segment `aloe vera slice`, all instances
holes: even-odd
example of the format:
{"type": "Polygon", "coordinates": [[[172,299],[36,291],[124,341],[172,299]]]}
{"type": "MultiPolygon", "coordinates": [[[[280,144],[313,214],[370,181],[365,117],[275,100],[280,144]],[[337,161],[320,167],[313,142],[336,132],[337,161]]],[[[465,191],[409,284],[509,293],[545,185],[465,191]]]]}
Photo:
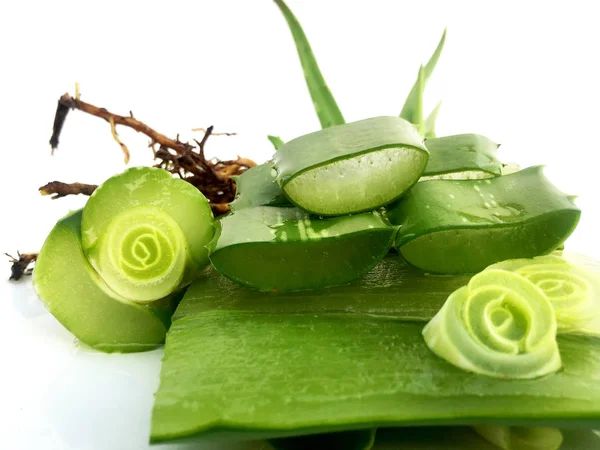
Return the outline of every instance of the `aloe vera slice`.
{"type": "Polygon", "coordinates": [[[291,205],[281,189],[275,181],[276,174],[274,169],[272,163],[265,163],[246,170],[236,181],[237,187],[236,199],[231,204],[231,209],[236,210],[249,207],[260,206],[266,206],[291,205]]]}
{"type": "Polygon", "coordinates": [[[220,221],[221,231],[210,257],[214,267],[221,273],[238,282],[265,291],[276,290],[280,291],[312,289],[343,284],[363,275],[375,266],[390,250],[396,230],[381,219],[378,213],[366,213],[358,215],[326,219],[313,218],[297,208],[273,207],[257,207],[238,210],[220,221]]]}
{"type": "Polygon", "coordinates": [[[396,238],[395,246],[405,260],[416,267],[431,273],[470,273],[477,272],[496,262],[517,258],[527,258],[549,253],[559,247],[574,230],[580,217],[580,211],[569,197],[560,192],[543,174],[541,167],[532,167],[513,174],[484,180],[436,180],[419,183],[405,195],[403,199],[388,209],[388,217],[393,224],[401,226],[396,238]]]}
{"type": "Polygon", "coordinates": [[[290,200],[303,209],[318,215],[339,215],[371,210],[394,201],[416,182],[426,166],[429,154],[420,137],[412,125],[398,117],[377,117],[326,129],[297,138],[287,143],[276,152],[274,159],[277,176],[276,180],[290,200]]]}
{"type": "Polygon", "coordinates": [[[524,277],[541,289],[548,298],[555,309],[559,332],[578,331],[584,331],[591,322],[600,317],[600,277],[595,273],[582,267],[575,266],[562,257],[555,255],[547,255],[528,259],[517,259],[504,261],[491,266],[486,270],[505,270],[512,271],[524,277]]]}
{"type": "Polygon", "coordinates": [[[33,276],[33,283],[38,296],[52,315],[82,342],[96,349],[107,352],[133,352],[153,349],[163,342],[169,323],[172,299],[166,299],[153,303],[151,307],[136,304],[114,293],[93,269],[84,255],[81,240],[81,210],[59,221],[50,233],[45,242],[40,253],[33,276]]]}
{"type": "Polygon", "coordinates": [[[486,137],[474,134],[463,134],[432,139],[428,139],[425,143],[430,153],[430,158],[420,181],[435,179],[481,179],[494,177],[502,175],[502,164],[496,157],[498,145],[486,137]]]}
{"type": "Polygon", "coordinates": [[[214,232],[214,220],[208,201],[195,187],[183,180],[175,178],[163,169],[142,167],[130,169],[105,181],[90,197],[83,211],[81,224],[83,249],[92,266],[115,292],[131,300],[143,302],[155,301],[175,291],[197,277],[208,263],[208,251],[206,246],[212,239],[214,232]]]}
{"type": "Polygon", "coordinates": [[[268,441],[275,450],[298,450],[317,449],[340,450],[370,450],[374,445],[376,433],[376,429],[369,429],[367,430],[359,430],[345,431],[333,433],[320,434],[295,437],[275,439],[268,441]]]}
{"type": "Polygon", "coordinates": [[[299,22],[285,3],[281,0],[274,0],[287,22],[294,39],[308,88],[319,119],[323,128],[344,124],[344,119],[322,75],[306,36],[299,22]]]}
{"type": "Polygon", "coordinates": [[[449,364],[429,351],[421,336],[422,323],[365,315],[298,313],[291,314],[229,310],[223,308],[181,317],[174,321],[167,337],[159,390],[156,395],[151,428],[151,440],[155,442],[195,435],[207,438],[221,434],[238,439],[267,438],[383,426],[479,424],[592,428],[600,426],[600,387],[597,382],[600,365],[600,338],[559,335],[558,343],[563,362],[563,370],[536,380],[504,380],[468,373],[449,364]]]}
{"type": "Polygon", "coordinates": [[[557,326],[554,308],[543,292],[523,276],[507,271],[490,269],[475,275],[468,284],[454,292],[438,313],[423,329],[423,336],[430,349],[436,354],[452,364],[465,370],[501,379],[536,378],[561,369],[561,360],[556,340],[557,326]]]}

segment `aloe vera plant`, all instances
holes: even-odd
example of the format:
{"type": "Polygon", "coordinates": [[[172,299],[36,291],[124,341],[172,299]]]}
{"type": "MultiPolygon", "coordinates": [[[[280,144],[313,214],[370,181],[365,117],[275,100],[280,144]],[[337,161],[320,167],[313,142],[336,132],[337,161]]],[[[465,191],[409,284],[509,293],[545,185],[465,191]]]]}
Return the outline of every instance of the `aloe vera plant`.
{"type": "Polygon", "coordinates": [[[394,201],[415,183],[425,168],[429,155],[419,135],[411,125],[402,119],[393,117],[377,117],[319,131],[289,141],[275,153],[274,163],[277,174],[277,181],[288,198],[303,209],[318,215],[334,215],[347,214],[371,210],[394,201]]]}
{"type": "Polygon", "coordinates": [[[199,191],[185,181],[176,179],[163,169],[147,168],[133,168],[109,179],[96,190],[83,210],[60,221],[49,235],[40,253],[34,279],[34,285],[40,298],[52,314],[82,342],[104,351],[136,351],[155,347],[163,341],[172,311],[171,305],[178,290],[198,276],[208,263],[208,253],[206,246],[214,234],[213,217],[207,201],[199,191]]]}
{"type": "Polygon", "coordinates": [[[439,283],[465,284],[465,277],[441,277],[421,275],[423,284],[417,288],[407,275],[392,276],[395,263],[411,272],[395,257],[384,259],[384,268],[351,285],[300,294],[263,294],[238,286],[214,273],[192,285],[179,307],[166,343],[161,380],[153,413],[151,437],[154,442],[194,435],[208,437],[222,433],[239,438],[275,437],[372,427],[420,424],[434,425],[479,424],[507,425],[590,428],[600,426],[600,390],[595,381],[600,368],[600,339],[591,336],[559,335],[557,340],[563,366],[562,370],[535,380],[499,379],[468,373],[451,365],[431,352],[421,337],[428,303],[435,303],[439,308],[439,283]],[[420,309],[417,314],[410,306],[412,296],[420,309]],[[377,302],[383,292],[388,292],[388,299],[377,302]],[[221,291],[232,293],[223,297],[213,294],[221,291]],[[244,371],[232,371],[231,367],[244,367],[244,371]],[[435,297],[428,297],[430,285],[435,297]]]}
{"type": "Polygon", "coordinates": [[[215,242],[210,258],[215,268],[228,277],[238,282],[263,291],[313,289],[346,283],[363,275],[375,266],[392,247],[396,229],[384,222],[378,213],[367,213],[351,216],[326,219],[313,218],[297,208],[283,207],[256,207],[237,210],[220,221],[221,232],[215,242]]]}
{"type": "Polygon", "coordinates": [[[580,216],[580,211],[573,202],[572,198],[561,193],[543,174],[541,167],[532,167],[513,174],[484,180],[434,180],[419,183],[406,194],[403,199],[388,209],[388,217],[393,224],[401,226],[395,245],[402,257],[412,265],[432,273],[475,273],[491,264],[508,259],[533,257],[551,252],[560,246],[576,227],[580,216]]]}

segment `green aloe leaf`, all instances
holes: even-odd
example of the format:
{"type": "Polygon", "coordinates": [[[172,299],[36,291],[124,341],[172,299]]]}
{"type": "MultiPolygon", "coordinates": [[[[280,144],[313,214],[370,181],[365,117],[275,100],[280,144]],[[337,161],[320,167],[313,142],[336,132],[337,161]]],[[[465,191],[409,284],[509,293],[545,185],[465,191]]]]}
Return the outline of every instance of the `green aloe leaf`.
{"type": "Polygon", "coordinates": [[[560,430],[552,428],[508,426],[500,426],[480,425],[473,428],[476,432],[489,442],[504,450],[557,450],[562,447],[563,437],[560,430]]]}
{"type": "Polygon", "coordinates": [[[381,426],[481,424],[587,428],[600,427],[600,388],[596,380],[600,367],[600,339],[588,336],[562,335],[557,338],[564,370],[535,380],[504,380],[468,373],[445,362],[430,351],[421,337],[422,326],[437,310],[452,290],[466,283],[466,276],[428,276],[409,267],[391,255],[364,278],[345,286],[315,291],[265,294],[236,284],[212,272],[189,288],[175,315],[167,340],[160,383],[152,419],[152,440],[157,442],[194,435],[206,438],[223,434],[238,439],[254,439],[331,432],[381,426]]]}
{"type": "Polygon", "coordinates": [[[423,134],[426,139],[436,138],[436,123],[440,108],[441,108],[442,102],[440,101],[427,117],[425,120],[423,128],[423,134]]]}
{"type": "Polygon", "coordinates": [[[272,163],[268,162],[248,169],[236,179],[237,188],[236,193],[236,198],[230,205],[232,210],[237,210],[250,207],[261,206],[281,206],[292,205],[287,198],[279,186],[275,181],[276,174],[272,163]]]}
{"type": "Polygon", "coordinates": [[[320,215],[340,215],[372,210],[394,201],[416,182],[425,168],[429,153],[423,144],[423,140],[411,124],[400,118],[383,116],[367,119],[319,131],[293,139],[275,153],[274,162],[277,173],[277,181],[289,199],[304,210],[320,215]]]}
{"type": "Polygon", "coordinates": [[[284,145],[284,141],[278,136],[269,135],[268,138],[275,148],[277,150],[282,146],[284,145]]]}
{"type": "Polygon", "coordinates": [[[263,291],[283,291],[312,289],[343,284],[363,275],[375,266],[390,250],[396,230],[383,221],[379,214],[373,212],[325,219],[315,218],[296,208],[284,207],[257,207],[237,210],[220,221],[222,230],[209,259],[219,272],[236,281],[263,291]]]}
{"type": "Polygon", "coordinates": [[[321,124],[322,128],[326,128],[345,123],[343,116],[323,77],[306,36],[299,22],[283,0],[274,0],[287,22],[295,42],[307,85],[317,114],[321,124]]]}
{"type": "Polygon", "coordinates": [[[431,273],[475,273],[496,262],[516,258],[527,258],[549,253],[559,247],[575,229],[580,216],[580,211],[573,202],[572,198],[559,191],[544,175],[541,167],[532,167],[513,174],[482,180],[435,180],[418,183],[399,201],[388,209],[388,217],[392,223],[401,227],[396,239],[396,247],[404,259],[414,266],[431,273]]]}
{"type": "Polygon", "coordinates": [[[497,158],[497,150],[499,145],[484,136],[473,134],[463,134],[437,138],[426,139],[425,144],[430,153],[430,158],[420,181],[435,179],[479,179],[495,177],[502,175],[502,164],[497,158]]]}
{"type": "Polygon", "coordinates": [[[446,30],[444,30],[441,38],[433,54],[425,66],[420,69],[418,77],[409,94],[400,113],[400,117],[416,125],[420,125],[422,121],[422,98],[424,89],[436,66],[443,49],[446,37],[446,30]]]}

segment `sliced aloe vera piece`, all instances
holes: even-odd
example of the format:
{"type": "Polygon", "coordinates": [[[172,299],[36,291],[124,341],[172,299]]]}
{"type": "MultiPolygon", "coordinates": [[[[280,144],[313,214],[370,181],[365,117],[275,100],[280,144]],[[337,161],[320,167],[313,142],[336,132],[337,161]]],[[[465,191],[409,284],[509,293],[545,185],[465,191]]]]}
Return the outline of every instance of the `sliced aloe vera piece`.
{"type": "Polygon", "coordinates": [[[503,380],[464,372],[431,353],[421,337],[422,323],[365,315],[298,313],[291,314],[229,310],[223,309],[183,316],[174,321],[167,338],[159,389],[155,397],[150,440],[155,442],[195,435],[207,438],[220,434],[239,439],[309,434],[383,426],[430,425],[473,425],[479,424],[591,428],[600,427],[600,386],[597,380],[600,369],[600,339],[584,336],[559,336],[558,343],[563,362],[563,370],[535,380],[503,380]]]}
{"type": "Polygon", "coordinates": [[[281,438],[268,441],[275,450],[298,450],[317,449],[340,450],[370,450],[374,445],[376,433],[376,429],[370,429],[366,430],[358,430],[302,436],[298,437],[281,438]]]}
{"type": "Polygon", "coordinates": [[[96,189],[84,207],[81,224],[83,249],[91,264],[114,291],[129,299],[142,302],[154,301],[168,295],[197,277],[208,263],[208,251],[206,247],[214,235],[214,220],[208,201],[195,187],[162,169],[146,167],[129,169],[109,179],[96,189]]]}
{"type": "Polygon", "coordinates": [[[498,145],[484,136],[473,134],[463,134],[432,139],[428,139],[425,143],[430,153],[430,158],[420,181],[435,179],[481,179],[494,177],[502,175],[502,164],[496,157],[498,145]]]}
{"type": "Polygon", "coordinates": [[[426,166],[429,154],[415,128],[405,120],[395,117],[377,117],[326,129],[300,137],[288,142],[275,153],[274,161],[277,172],[277,181],[288,198],[303,209],[319,215],[339,215],[371,210],[394,201],[416,182],[426,166]]]}
{"type": "Polygon", "coordinates": [[[401,226],[396,238],[395,246],[405,260],[416,267],[431,273],[470,273],[477,272],[496,262],[516,258],[527,258],[549,253],[559,247],[574,230],[580,217],[580,211],[573,202],[572,198],[560,192],[544,175],[541,167],[532,167],[513,174],[484,180],[436,180],[419,183],[405,195],[403,199],[388,209],[388,217],[393,224],[401,226]]]}
{"type": "Polygon", "coordinates": [[[240,283],[265,291],[282,291],[312,289],[343,284],[363,275],[375,266],[390,250],[396,230],[381,219],[377,213],[366,213],[358,215],[326,219],[313,218],[297,208],[273,207],[257,207],[238,210],[220,221],[222,229],[210,258],[215,268],[224,275],[240,283]]]}
{"type": "Polygon", "coordinates": [[[133,352],[153,349],[163,342],[168,327],[171,311],[171,299],[165,299],[153,303],[151,307],[135,304],[113,292],[93,269],[84,255],[81,242],[81,210],[59,221],[48,236],[39,255],[33,277],[33,281],[36,292],[50,313],[66,328],[82,342],[96,349],[107,352],[133,352]]]}
{"type": "Polygon", "coordinates": [[[246,170],[236,181],[237,187],[236,199],[231,204],[231,209],[236,210],[249,207],[260,206],[292,205],[291,204],[279,186],[275,181],[276,174],[274,169],[272,163],[265,163],[246,170]]]}

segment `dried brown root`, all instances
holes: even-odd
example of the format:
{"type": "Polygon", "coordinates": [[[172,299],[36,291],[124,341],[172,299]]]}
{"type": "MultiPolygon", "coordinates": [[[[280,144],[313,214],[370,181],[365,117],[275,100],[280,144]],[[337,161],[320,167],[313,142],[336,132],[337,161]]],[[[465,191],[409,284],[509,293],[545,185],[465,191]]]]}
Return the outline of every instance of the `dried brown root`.
{"type": "Polygon", "coordinates": [[[18,258],[12,256],[7,253],[4,254],[9,257],[12,264],[11,269],[11,273],[10,280],[18,281],[23,275],[31,275],[33,268],[28,267],[37,260],[38,254],[36,253],[26,254],[22,254],[17,251],[18,258]]]}
{"type": "Polygon", "coordinates": [[[65,183],[57,181],[53,181],[39,188],[40,193],[43,195],[51,195],[52,200],[70,195],[76,195],[81,194],[89,196],[93,193],[98,186],[89,184],[79,183],[65,183]]]}

